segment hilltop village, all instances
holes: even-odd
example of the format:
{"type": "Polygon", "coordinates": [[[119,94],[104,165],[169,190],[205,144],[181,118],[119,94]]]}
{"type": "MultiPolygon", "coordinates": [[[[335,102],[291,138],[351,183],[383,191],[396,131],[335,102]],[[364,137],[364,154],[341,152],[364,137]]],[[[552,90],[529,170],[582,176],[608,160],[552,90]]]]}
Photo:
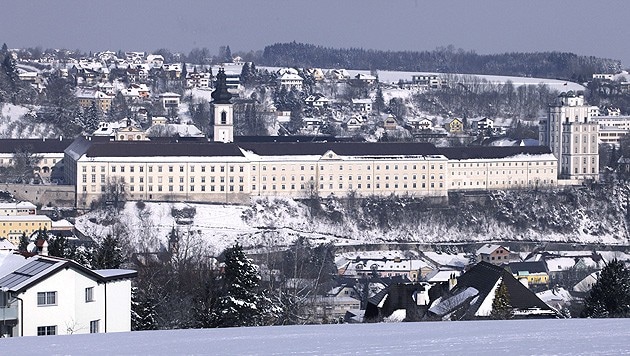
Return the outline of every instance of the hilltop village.
{"type": "MultiPolygon", "coordinates": [[[[584,228],[576,233],[595,236],[598,243],[580,244],[543,237],[516,244],[517,237],[488,234],[484,239],[435,244],[424,241],[358,240],[321,231],[300,230],[289,221],[306,220],[313,226],[318,212],[343,225],[339,207],[346,203],[348,215],[357,214],[356,200],[364,201],[361,209],[377,211],[385,202],[438,212],[457,200],[487,202],[506,192],[567,195],[624,180],[629,168],[625,151],[630,120],[618,107],[588,105],[585,87],[609,82],[624,91],[623,74],[594,74],[588,84],[557,81],[514,85],[511,78],[497,84],[482,78],[434,73],[403,73],[314,68],[260,68],[230,53],[221,64],[194,64],[167,60],[162,54],[105,51],[80,59],[59,51],[35,55],[3,48],[1,54],[12,88],[0,104],[0,188],[4,202],[0,204],[0,307],[4,310],[0,334],[7,336],[123,331],[162,328],[341,322],[447,320],[512,317],[530,318],[578,316],[598,274],[609,262],[628,259],[626,221],[616,224],[618,235],[611,239],[606,226],[584,228]],[[230,267],[251,265],[251,291],[265,290],[260,299],[251,295],[252,320],[220,319],[216,310],[228,302],[230,267]],[[467,116],[449,111],[444,95],[456,90],[474,95],[485,92],[507,93],[520,109],[507,114],[498,99],[467,116]],[[512,297],[510,307],[501,309],[495,302],[506,294],[512,297]],[[57,301],[70,294],[83,295],[70,306],[57,301]],[[194,317],[185,311],[186,302],[199,309],[194,317]],[[52,306],[44,319],[38,309],[41,305],[52,306]],[[196,283],[211,285],[206,296],[196,283]],[[168,274],[183,275],[176,286],[168,274]],[[155,291],[168,302],[155,301],[155,291]],[[619,246],[602,246],[613,239],[619,246]]],[[[625,216],[620,207],[614,218],[625,216]]]]}

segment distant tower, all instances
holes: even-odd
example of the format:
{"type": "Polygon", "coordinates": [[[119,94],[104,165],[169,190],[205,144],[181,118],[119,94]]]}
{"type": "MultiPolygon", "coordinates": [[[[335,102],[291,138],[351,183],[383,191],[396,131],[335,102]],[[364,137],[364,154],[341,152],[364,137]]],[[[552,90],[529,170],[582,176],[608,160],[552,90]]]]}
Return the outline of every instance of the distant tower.
{"type": "Polygon", "coordinates": [[[233,115],[233,105],[231,102],[232,94],[228,92],[226,81],[226,75],[223,68],[220,68],[216,76],[216,81],[215,90],[211,95],[213,99],[212,104],[214,119],[214,142],[233,142],[234,138],[233,115]]]}
{"type": "Polygon", "coordinates": [[[598,110],[596,106],[589,106],[585,104],[583,94],[570,91],[559,95],[555,103],[549,106],[548,119],[540,122],[539,129],[539,144],[549,147],[558,160],[557,172],[560,179],[587,180],[585,179],[599,180],[598,132],[599,126],[592,116],[597,116],[598,110]]]}

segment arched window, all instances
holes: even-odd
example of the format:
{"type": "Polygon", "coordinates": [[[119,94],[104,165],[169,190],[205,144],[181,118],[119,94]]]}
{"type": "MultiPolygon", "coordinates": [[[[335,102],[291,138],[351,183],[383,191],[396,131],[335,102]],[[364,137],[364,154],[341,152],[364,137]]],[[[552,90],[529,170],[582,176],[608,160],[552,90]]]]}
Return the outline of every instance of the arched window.
{"type": "Polygon", "coordinates": [[[222,111],[221,114],[221,118],[220,123],[223,124],[227,124],[227,113],[224,111],[222,111]]]}

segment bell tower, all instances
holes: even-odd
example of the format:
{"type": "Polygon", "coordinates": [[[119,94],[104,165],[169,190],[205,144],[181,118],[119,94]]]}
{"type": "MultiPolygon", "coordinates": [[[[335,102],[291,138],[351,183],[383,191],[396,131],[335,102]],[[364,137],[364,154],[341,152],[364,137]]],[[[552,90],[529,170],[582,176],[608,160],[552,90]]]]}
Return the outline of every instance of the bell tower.
{"type": "Polygon", "coordinates": [[[214,92],[211,95],[213,100],[212,105],[214,121],[214,136],[213,140],[216,142],[225,142],[223,143],[233,142],[234,138],[233,111],[233,105],[231,102],[232,95],[228,90],[226,82],[226,75],[223,68],[220,68],[216,78],[216,83],[214,92]]]}

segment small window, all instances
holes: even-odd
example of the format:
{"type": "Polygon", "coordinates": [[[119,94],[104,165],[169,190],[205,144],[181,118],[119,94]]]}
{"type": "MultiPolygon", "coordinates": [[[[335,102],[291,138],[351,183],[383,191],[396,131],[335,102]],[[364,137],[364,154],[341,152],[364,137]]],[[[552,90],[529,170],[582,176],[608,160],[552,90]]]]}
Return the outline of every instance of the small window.
{"type": "Polygon", "coordinates": [[[90,321],[90,333],[99,333],[99,320],[92,320],[94,321],[90,321]]]}
{"type": "Polygon", "coordinates": [[[39,336],[56,335],[56,326],[38,326],[37,329],[37,335],[39,336]]]}
{"type": "Polygon", "coordinates": [[[89,288],[85,288],[85,302],[93,302],[94,300],[94,288],[92,287],[87,287],[89,288]]]}
{"type": "Polygon", "coordinates": [[[56,293],[58,292],[38,292],[37,295],[37,306],[55,305],[57,304],[56,299],[56,293]]]}

